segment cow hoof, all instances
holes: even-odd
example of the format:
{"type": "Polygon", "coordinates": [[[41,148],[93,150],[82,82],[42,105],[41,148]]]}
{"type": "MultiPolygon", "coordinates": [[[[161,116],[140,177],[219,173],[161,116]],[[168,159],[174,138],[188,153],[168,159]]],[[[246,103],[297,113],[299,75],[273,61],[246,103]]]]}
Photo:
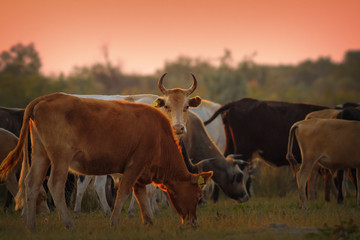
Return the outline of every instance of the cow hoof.
{"type": "Polygon", "coordinates": [[[106,216],[110,218],[112,213],[111,213],[110,209],[109,211],[106,211],[106,216]]]}
{"type": "Polygon", "coordinates": [[[66,223],[65,226],[67,230],[74,230],[75,228],[73,223],[71,221],[70,223],[66,223]]]}

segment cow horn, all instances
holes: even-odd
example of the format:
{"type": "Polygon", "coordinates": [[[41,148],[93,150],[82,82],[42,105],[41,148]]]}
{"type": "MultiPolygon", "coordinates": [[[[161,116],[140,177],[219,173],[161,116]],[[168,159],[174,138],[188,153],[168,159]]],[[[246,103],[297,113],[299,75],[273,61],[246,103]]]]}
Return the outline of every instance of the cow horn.
{"type": "Polygon", "coordinates": [[[163,86],[163,80],[165,76],[167,73],[164,73],[159,80],[158,85],[159,88],[161,92],[165,95],[166,95],[168,90],[163,86]]]}
{"type": "Polygon", "coordinates": [[[197,86],[197,82],[196,78],[193,73],[191,73],[193,80],[193,85],[188,89],[186,91],[187,96],[188,96],[195,91],[195,90],[197,86]]]}
{"type": "Polygon", "coordinates": [[[242,154],[229,154],[229,156],[228,154],[226,158],[241,159],[242,158],[242,154]]]}
{"type": "Polygon", "coordinates": [[[244,160],[234,160],[233,162],[241,166],[245,165],[249,165],[249,162],[248,162],[244,160]]]}

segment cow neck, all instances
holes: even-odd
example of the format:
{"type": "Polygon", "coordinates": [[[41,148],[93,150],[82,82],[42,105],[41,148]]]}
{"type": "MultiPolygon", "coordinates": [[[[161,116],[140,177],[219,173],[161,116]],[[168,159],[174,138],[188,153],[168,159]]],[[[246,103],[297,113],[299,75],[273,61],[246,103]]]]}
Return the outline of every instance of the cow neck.
{"type": "Polygon", "coordinates": [[[198,163],[202,160],[212,158],[216,159],[212,162],[220,167],[225,167],[226,160],[224,156],[216,145],[211,139],[207,133],[203,124],[200,118],[193,113],[189,112],[189,118],[187,122],[187,126],[188,132],[183,138],[189,158],[191,159],[194,164],[198,163]],[[193,132],[190,134],[191,130],[193,132]]]}
{"type": "Polygon", "coordinates": [[[169,145],[169,141],[164,140],[161,146],[168,146],[163,148],[162,149],[162,156],[163,162],[161,162],[161,167],[157,168],[154,181],[157,183],[163,183],[166,185],[172,182],[187,181],[190,179],[190,173],[187,168],[181,153],[181,149],[178,143],[174,138],[169,140],[174,142],[169,145]]]}

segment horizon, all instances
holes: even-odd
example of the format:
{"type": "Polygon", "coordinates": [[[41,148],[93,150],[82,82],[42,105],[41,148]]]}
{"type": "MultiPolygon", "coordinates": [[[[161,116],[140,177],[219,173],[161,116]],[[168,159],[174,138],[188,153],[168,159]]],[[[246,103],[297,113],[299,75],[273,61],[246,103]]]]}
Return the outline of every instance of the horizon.
{"type": "Polygon", "coordinates": [[[179,1],[170,1],[154,0],[150,3],[144,0],[124,1],[69,0],[57,1],[33,0],[35,1],[15,0],[2,3],[3,13],[0,17],[0,22],[4,25],[0,29],[0,52],[9,50],[10,47],[20,42],[26,45],[33,43],[42,61],[41,72],[47,75],[63,73],[67,75],[77,66],[81,67],[104,62],[103,47],[108,47],[109,61],[114,65],[119,67],[123,73],[144,75],[151,74],[164,67],[165,63],[175,61],[180,56],[203,59],[216,64],[217,59],[223,55],[225,49],[230,50],[235,64],[257,53],[253,59],[256,64],[277,65],[295,65],[307,60],[316,60],[322,57],[330,58],[334,62],[341,62],[348,50],[360,50],[360,16],[358,12],[360,1],[352,0],[341,1],[299,1],[273,0],[264,2],[259,0],[251,1],[244,0],[238,1],[231,0],[219,1],[215,0],[179,1]]]}

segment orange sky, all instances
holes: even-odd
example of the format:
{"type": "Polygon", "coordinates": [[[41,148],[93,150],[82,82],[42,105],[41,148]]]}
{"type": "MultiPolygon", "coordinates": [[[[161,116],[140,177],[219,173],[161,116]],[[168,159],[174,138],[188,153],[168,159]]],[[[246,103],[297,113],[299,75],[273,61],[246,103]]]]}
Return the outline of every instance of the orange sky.
{"type": "Polygon", "coordinates": [[[43,65],[42,70],[46,74],[63,72],[68,73],[75,65],[82,66],[104,61],[101,48],[107,44],[109,51],[109,56],[112,62],[121,66],[125,73],[152,73],[163,66],[166,60],[174,60],[180,55],[214,60],[223,54],[225,48],[230,49],[236,62],[256,51],[255,62],[277,64],[297,63],[308,58],[315,60],[320,56],[329,56],[335,61],[341,61],[346,50],[351,49],[360,49],[360,0],[209,0],[75,0],[0,0],[0,51],[7,50],[16,43],[21,42],[25,44],[33,42],[41,57],[43,65]]]}

